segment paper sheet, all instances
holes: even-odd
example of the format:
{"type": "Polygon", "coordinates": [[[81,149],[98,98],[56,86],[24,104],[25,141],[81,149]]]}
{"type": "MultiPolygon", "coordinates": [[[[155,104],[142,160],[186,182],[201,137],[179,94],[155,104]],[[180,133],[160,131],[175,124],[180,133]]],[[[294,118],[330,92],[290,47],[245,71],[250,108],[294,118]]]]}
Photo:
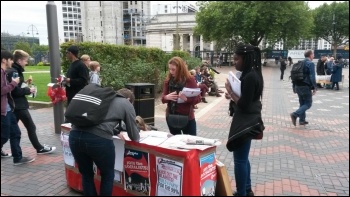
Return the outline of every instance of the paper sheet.
{"type": "Polygon", "coordinates": [[[238,77],[239,75],[240,77],[241,73],[237,73],[237,75],[233,74],[233,73],[231,70],[228,75],[228,79],[230,83],[231,87],[231,88],[235,94],[239,97],[241,96],[241,82],[238,77]]]}
{"type": "Polygon", "coordinates": [[[122,172],[124,171],[123,166],[124,154],[125,148],[125,144],[124,140],[122,140],[118,138],[113,138],[113,142],[115,147],[115,160],[114,169],[118,171],[122,172]]]}
{"type": "MultiPolygon", "coordinates": [[[[201,93],[200,88],[187,88],[185,86],[181,92],[187,97],[193,97],[197,96],[201,93]]],[[[184,103],[184,99],[183,101],[180,97],[178,100],[178,103],[184,103]]]]}

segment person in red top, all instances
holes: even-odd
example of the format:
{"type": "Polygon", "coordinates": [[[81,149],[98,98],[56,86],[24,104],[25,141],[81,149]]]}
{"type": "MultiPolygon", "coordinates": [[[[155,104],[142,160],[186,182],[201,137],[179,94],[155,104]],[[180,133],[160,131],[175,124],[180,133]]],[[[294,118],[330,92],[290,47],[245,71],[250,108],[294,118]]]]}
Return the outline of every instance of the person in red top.
{"type": "Polygon", "coordinates": [[[168,120],[167,123],[168,127],[171,134],[175,135],[179,134],[183,134],[196,135],[196,122],[194,113],[193,106],[197,104],[202,100],[200,95],[193,97],[187,97],[181,92],[184,87],[191,88],[198,88],[195,78],[191,75],[186,66],[183,60],[179,57],[172,57],[168,62],[169,72],[166,79],[163,84],[162,103],[167,103],[166,115],[167,117],[169,113],[173,114],[188,115],[189,119],[188,124],[184,128],[178,129],[174,128],[170,126],[168,120]],[[182,103],[176,103],[180,97],[184,102],[182,103]]]}

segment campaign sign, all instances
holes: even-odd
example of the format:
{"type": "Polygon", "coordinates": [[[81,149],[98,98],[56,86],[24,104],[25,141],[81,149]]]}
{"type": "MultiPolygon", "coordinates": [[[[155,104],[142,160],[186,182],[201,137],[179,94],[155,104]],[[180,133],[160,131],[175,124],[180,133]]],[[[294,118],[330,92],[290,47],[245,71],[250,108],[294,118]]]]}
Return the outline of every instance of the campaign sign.
{"type": "Polygon", "coordinates": [[[200,180],[201,196],[215,196],[215,191],[217,178],[216,163],[215,157],[215,153],[214,152],[207,155],[203,155],[205,156],[200,157],[200,169],[201,175],[200,180]]]}
{"type": "Polygon", "coordinates": [[[150,194],[149,165],[149,154],[145,152],[140,151],[128,148],[125,148],[124,157],[124,179],[125,187],[127,190],[136,192],[140,194],[141,195],[145,195],[149,196],[150,194]]]}
{"type": "Polygon", "coordinates": [[[157,181],[157,196],[182,196],[182,187],[183,167],[183,163],[176,161],[160,157],[156,157],[157,181]]]}

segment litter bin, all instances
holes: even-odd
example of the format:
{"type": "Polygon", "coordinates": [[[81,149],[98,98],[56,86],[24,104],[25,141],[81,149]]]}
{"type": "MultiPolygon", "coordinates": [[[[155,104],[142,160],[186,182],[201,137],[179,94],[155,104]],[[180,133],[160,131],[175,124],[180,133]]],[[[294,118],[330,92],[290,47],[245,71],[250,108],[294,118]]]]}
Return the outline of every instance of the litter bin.
{"type": "Polygon", "coordinates": [[[124,86],[129,89],[134,93],[135,97],[134,105],[135,111],[137,116],[141,116],[144,119],[145,123],[154,126],[155,106],[155,95],[154,86],[156,85],[149,83],[129,83],[124,86]]]}

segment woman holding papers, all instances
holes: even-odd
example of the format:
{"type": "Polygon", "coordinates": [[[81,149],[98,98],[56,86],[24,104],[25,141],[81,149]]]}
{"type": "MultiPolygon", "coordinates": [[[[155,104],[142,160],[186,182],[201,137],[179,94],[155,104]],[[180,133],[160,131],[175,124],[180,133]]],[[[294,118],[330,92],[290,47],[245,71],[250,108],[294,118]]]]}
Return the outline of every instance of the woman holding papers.
{"type": "Polygon", "coordinates": [[[235,113],[234,113],[229,134],[229,138],[226,146],[229,151],[233,151],[235,177],[237,190],[234,194],[234,196],[253,196],[254,194],[251,189],[250,168],[250,164],[248,158],[252,139],[261,139],[264,127],[261,115],[262,106],[261,101],[263,90],[263,78],[261,70],[261,53],[259,48],[251,45],[241,45],[237,47],[234,55],[234,59],[236,70],[242,72],[240,77],[233,80],[240,80],[241,85],[240,92],[240,97],[236,89],[234,92],[228,79],[225,85],[226,89],[231,98],[234,102],[235,113]]]}
{"type": "Polygon", "coordinates": [[[167,124],[169,128],[170,133],[174,135],[179,134],[183,134],[196,135],[196,123],[194,113],[193,106],[197,104],[201,101],[200,90],[197,85],[195,78],[191,75],[185,65],[183,60],[179,57],[174,57],[169,60],[168,64],[169,72],[165,81],[163,85],[162,102],[167,103],[166,116],[167,124]],[[188,88],[193,88],[193,92],[192,90],[188,88]]]}

